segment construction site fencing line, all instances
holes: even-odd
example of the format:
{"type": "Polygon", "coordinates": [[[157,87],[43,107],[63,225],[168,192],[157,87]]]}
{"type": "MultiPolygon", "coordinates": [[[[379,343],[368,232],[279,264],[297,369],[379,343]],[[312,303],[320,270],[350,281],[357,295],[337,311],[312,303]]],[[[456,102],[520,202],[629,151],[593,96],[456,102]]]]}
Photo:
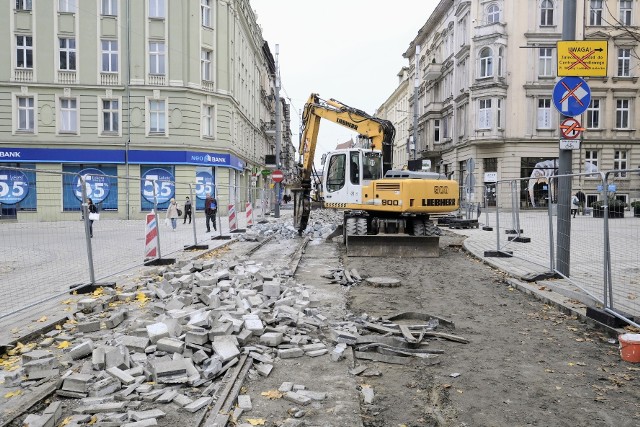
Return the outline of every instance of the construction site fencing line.
{"type": "Polygon", "coordinates": [[[12,211],[14,216],[0,215],[0,319],[64,296],[70,292],[92,285],[110,284],[109,280],[154,262],[161,261],[190,248],[202,248],[219,238],[231,238],[228,215],[231,205],[236,213],[237,230],[247,230],[246,210],[249,202],[253,224],[266,220],[271,202],[275,198],[271,189],[165,179],[161,176],[138,178],[108,175],[99,170],[74,173],[28,168],[0,167],[0,212],[12,211]],[[206,234],[204,203],[207,191],[217,197],[216,230],[206,234]],[[170,217],[167,225],[167,209],[173,197],[182,214],[176,221],[175,232],[170,217]],[[98,211],[99,220],[89,221],[87,198],[91,198],[98,211]],[[187,196],[192,205],[190,222],[185,209],[187,196]],[[125,188],[134,190],[125,195],[125,188]]]}

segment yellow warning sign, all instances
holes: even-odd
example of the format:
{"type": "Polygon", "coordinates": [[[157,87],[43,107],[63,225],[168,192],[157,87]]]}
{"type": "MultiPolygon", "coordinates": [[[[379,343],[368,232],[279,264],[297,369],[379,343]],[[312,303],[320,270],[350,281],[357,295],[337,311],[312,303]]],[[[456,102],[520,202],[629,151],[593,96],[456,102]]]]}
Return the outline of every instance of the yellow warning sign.
{"type": "Polygon", "coordinates": [[[607,74],[607,40],[589,40],[579,41],[576,40],[572,41],[557,41],[557,75],[562,77],[567,76],[590,77],[605,77],[607,74]]]}

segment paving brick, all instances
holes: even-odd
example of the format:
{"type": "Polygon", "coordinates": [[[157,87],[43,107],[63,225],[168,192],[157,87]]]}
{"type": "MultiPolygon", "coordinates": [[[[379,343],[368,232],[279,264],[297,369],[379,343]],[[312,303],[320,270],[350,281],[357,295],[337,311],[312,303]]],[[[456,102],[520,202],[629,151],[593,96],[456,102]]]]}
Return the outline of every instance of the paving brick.
{"type": "Polygon", "coordinates": [[[120,381],[111,377],[109,377],[102,380],[96,382],[89,387],[89,396],[95,397],[106,396],[112,394],[121,389],[121,385],[120,381]]]}
{"type": "Polygon", "coordinates": [[[297,392],[289,391],[291,392],[288,392],[284,393],[283,397],[284,399],[299,405],[307,405],[311,402],[310,398],[302,395],[297,392]]]}
{"type": "Polygon", "coordinates": [[[185,407],[193,402],[193,400],[183,394],[179,393],[174,397],[173,402],[175,403],[181,407],[185,407]]]}
{"type": "Polygon", "coordinates": [[[298,390],[297,393],[304,396],[316,401],[322,401],[326,399],[327,398],[327,394],[326,392],[322,392],[307,390],[298,390]]]}
{"type": "Polygon", "coordinates": [[[105,325],[107,329],[112,329],[118,326],[124,321],[126,313],[123,311],[118,311],[109,316],[109,318],[105,321],[105,325]]]}
{"type": "Polygon", "coordinates": [[[110,402],[106,403],[96,404],[85,406],[81,406],[73,410],[74,413],[85,414],[91,414],[106,413],[122,411],[126,406],[126,402],[110,402]]]}
{"type": "Polygon", "coordinates": [[[160,322],[149,325],[147,325],[146,328],[149,340],[152,344],[156,344],[159,339],[167,337],[170,337],[170,334],[168,326],[165,323],[160,322]]]}
{"type": "Polygon", "coordinates": [[[95,320],[91,321],[78,323],[78,330],[83,333],[87,333],[99,331],[101,328],[101,322],[98,320],[95,320]]]}
{"type": "Polygon", "coordinates": [[[153,419],[148,419],[146,420],[123,424],[122,427],[149,427],[156,426],[158,425],[157,420],[152,418],[153,419]]]}
{"type": "Polygon", "coordinates": [[[203,329],[201,330],[191,330],[186,332],[185,339],[185,343],[190,344],[188,343],[200,345],[206,344],[209,340],[209,332],[203,329]]]}
{"type": "Polygon", "coordinates": [[[244,410],[248,410],[247,411],[252,409],[252,405],[250,396],[248,395],[238,395],[237,402],[238,407],[239,407],[244,410]]]}
{"type": "Polygon", "coordinates": [[[170,353],[176,353],[181,354],[184,350],[185,346],[184,342],[178,339],[172,338],[163,338],[157,341],[157,351],[164,351],[170,353]]]}
{"type": "Polygon", "coordinates": [[[119,342],[130,350],[138,351],[144,353],[146,348],[150,342],[149,338],[145,337],[141,337],[129,335],[126,335],[119,338],[119,342]]]}
{"type": "Polygon", "coordinates": [[[271,347],[275,347],[281,344],[283,340],[283,334],[279,332],[266,332],[260,336],[260,343],[271,347]]]}
{"type": "Polygon", "coordinates": [[[223,362],[227,362],[240,354],[238,347],[234,343],[229,340],[220,340],[212,343],[212,347],[215,353],[220,357],[223,362]]]}
{"type": "Polygon", "coordinates": [[[196,412],[206,406],[212,401],[212,397],[202,397],[198,399],[187,405],[184,406],[184,410],[185,410],[192,413],[196,412]]]}
{"type": "Polygon", "coordinates": [[[282,349],[278,350],[278,355],[281,359],[285,359],[301,357],[304,355],[304,351],[300,348],[296,347],[297,348],[282,349]]]}
{"type": "Polygon", "coordinates": [[[90,383],[93,381],[94,377],[93,375],[81,374],[73,374],[66,377],[63,382],[62,390],[81,393],[88,393],[90,383]]]}
{"type": "Polygon", "coordinates": [[[133,376],[117,367],[111,367],[106,370],[107,373],[120,381],[122,384],[129,385],[135,382],[135,378],[133,376]]]}
{"type": "Polygon", "coordinates": [[[273,365],[269,364],[261,363],[254,366],[259,375],[266,377],[269,376],[269,375],[273,368],[273,365]]]}
{"type": "Polygon", "coordinates": [[[153,418],[161,418],[166,416],[165,412],[159,409],[150,409],[152,410],[140,411],[130,411],[129,414],[130,419],[134,421],[140,421],[153,418]]]}
{"type": "Polygon", "coordinates": [[[75,360],[83,358],[88,356],[92,354],[94,348],[93,341],[87,340],[76,346],[71,349],[69,353],[72,359],[75,360]]]}

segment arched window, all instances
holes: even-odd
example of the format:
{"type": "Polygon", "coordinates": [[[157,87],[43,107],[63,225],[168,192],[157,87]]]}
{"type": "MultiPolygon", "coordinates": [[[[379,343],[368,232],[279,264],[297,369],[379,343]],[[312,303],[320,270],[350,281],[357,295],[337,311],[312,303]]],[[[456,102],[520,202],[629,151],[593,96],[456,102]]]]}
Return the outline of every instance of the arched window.
{"type": "Polygon", "coordinates": [[[490,24],[496,23],[500,21],[500,9],[498,5],[494,3],[493,3],[488,6],[486,10],[487,12],[487,23],[490,24]]]}
{"type": "Polygon", "coordinates": [[[553,26],[554,16],[554,4],[552,0],[543,0],[541,3],[541,17],[540,26],[553,26]]]}
{"type": "Polygon", "coordinates": [[[479,75],[480,78],[491,77],[493,74],[493,53],[491,48],[485,47],[480,51],[479,60],[480,60],[479,75]]]}

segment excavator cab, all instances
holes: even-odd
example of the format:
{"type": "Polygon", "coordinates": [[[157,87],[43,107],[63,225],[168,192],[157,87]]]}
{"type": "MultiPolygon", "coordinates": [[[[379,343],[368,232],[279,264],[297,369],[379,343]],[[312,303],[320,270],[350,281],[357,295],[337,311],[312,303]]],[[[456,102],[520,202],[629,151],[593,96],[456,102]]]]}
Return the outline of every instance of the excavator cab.
{"type": "Polygon", "coordinates": [[[362,204],[362,186],[370,185],[371,181],[382,178],[383,165],[381,153],[370,150],[360,149],[349,149],[347,150],[338,150],[327,154],[323,176],[324,200],[329,206],[342,207],[347,204],[362,204]]]}

